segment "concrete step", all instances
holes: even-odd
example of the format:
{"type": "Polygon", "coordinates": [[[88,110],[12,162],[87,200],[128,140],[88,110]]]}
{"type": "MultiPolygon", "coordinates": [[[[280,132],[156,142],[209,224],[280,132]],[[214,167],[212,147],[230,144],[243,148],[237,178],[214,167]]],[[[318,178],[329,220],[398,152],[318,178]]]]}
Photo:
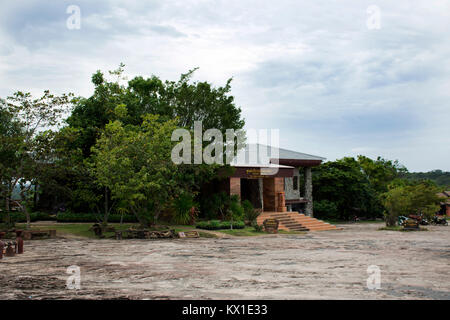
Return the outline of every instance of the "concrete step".
{"type": "Polygon", "coordinates": [[[335,230],[339,229],[335,226],[317,219],[294,212],[265,212],[260,215],[257,219],[257,223],[261,225],[265,219],[276,219],[280,222],[279,230],[290,230],[303,229],[301,230],[309,229],[309,231],[318,231],[335,230]]]}

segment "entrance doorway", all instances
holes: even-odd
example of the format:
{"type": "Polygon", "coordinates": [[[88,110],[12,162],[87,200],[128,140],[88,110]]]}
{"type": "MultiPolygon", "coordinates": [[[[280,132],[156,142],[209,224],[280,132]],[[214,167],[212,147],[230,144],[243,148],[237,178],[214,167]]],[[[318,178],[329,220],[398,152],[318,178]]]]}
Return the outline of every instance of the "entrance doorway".
{"type": "Polygon", "coordinates": [[[250,201],[255,209],[262,209],[262,201],[263,203],[261,185],[263,183],[260,183],[259,179],[251,179],[241,178],[241,200],[246,200],[250,201]]]}

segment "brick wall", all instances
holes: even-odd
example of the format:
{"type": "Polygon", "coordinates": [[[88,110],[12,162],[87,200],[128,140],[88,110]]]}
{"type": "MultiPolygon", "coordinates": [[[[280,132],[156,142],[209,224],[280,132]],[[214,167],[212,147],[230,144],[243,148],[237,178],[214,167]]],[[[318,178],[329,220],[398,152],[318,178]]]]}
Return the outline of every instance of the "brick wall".
{"type": "Polygon", "coordinates": [[[240,198],[241,196],[241,189],[240,178],[231,177],[230,180],[230,195],[238,195],[240,198]]]}

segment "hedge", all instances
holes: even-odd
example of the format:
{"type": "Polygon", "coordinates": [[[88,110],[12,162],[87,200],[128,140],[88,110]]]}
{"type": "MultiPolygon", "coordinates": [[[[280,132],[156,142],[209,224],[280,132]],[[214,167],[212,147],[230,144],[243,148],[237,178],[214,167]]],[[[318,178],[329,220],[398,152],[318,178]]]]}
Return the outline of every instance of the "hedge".
{"type": "MultiPolygon", "coordinates": [[[[57,218],[57,222],[98,222],[99,215],[91,213],[73,213],[68,212],[64,213],[58,213],[57,218]]],[[[126,213],[123,217],[123,222],[127,223],[131,223],[138,222],[135,216],[126,213]]],[[[121,214],[110,214],[107,222],[121,222],[121,214]]]]}
{"type": "MultiPolygon", "coordinates": [[[[209,220],[211,221],[206,221],[198,222],[195,227],[199,229],[214,230],[227,229],[231,229],[231,222],[229,221],[209,220]]],[[[245,227],[245,223],[242,221],[233,221],[232,225],[233,229],[242,229],[245,227]]]]}
{"type": "MultiPolygon", "coordinates": [[[[50,214],[42,212],[33,212],[31,213],[30,214],[30,221],[32,222],[39,221],[43,221],[56,220],[50,214]]],[[[11,221],[17,223],[22,223],[27,221],[25,213],[21,212],[10,212],[11,221]]],[[[2,218],[6,216],[6,214],[2,214],[2,218]]]]}

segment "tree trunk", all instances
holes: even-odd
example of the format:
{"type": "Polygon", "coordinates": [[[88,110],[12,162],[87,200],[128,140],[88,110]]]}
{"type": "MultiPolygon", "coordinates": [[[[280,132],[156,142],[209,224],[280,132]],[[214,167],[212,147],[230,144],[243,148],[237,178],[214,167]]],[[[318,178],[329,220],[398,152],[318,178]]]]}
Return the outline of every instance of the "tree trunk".
{"type": "Polygon", "coordinates": [[[108,223],[109,210],[108,203],[108,188],[106,187],[104,187],[104,199],[105,197],[104,204],[104,212],[103,225],[107,225],[108,223]]]}
{"type": "Polygon", "coordinates": [[[146,226],[146,221],[143,219],[142,219],[141,215],[139,215],[135,207],[131,206],[131,209],[134,215],[135,215],[139,222],[141,226],[146,227],[147,225],[146,226]]]}
{"type": "Polygon", "coordinates": [[[10,197],[8,196],[6,196],[5,203],[5,209],[8,214],[10,210],[10,197]]]}
{"type": "Polygon", "coordinates": [[[25,205],[20,205],[21,209],[21,211],[25,214],[26,218],[26,229],[30,229],[31,225],[31,219],[30,214],[25,205]]]}
{"type": "Polygon", "coordinates": [[[395,226],[396,222],[396,217],[397,216],[393,215],[390,214],[386,216],[386,225],[387,227],[391,227],[395,226]]]}
{"type": "Polygon", "coordinates": [[[5,210],[6,212],[5,223],[9,225],[11,224],[11,220],[10,207],[10,200],[9,196],[6,196],[5,201],[5,210]]]}

